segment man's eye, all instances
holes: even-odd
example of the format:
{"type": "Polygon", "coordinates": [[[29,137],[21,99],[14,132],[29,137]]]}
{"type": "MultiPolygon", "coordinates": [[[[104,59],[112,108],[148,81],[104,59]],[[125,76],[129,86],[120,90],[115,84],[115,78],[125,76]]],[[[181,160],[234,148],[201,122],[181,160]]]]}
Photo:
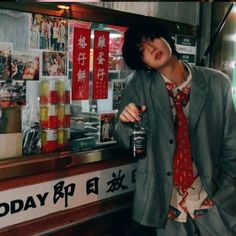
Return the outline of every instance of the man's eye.
{"type": "Polygon", "coordinates": [[[139,52],[142,53],[144,52],[144,49],[143,48],[139,48],[139,52]]]}
{"type": "Polygon", "coordinates": [[[143,52],[144,48],[143,45],[138,45],[138,48],[140,52],[143,52]]]}

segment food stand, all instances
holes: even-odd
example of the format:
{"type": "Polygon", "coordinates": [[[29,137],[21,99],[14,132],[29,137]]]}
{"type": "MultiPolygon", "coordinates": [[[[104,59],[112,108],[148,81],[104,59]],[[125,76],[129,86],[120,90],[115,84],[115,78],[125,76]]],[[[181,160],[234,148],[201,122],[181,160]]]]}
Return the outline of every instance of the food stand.
{"type": "MultiPolygon", "coordinates": [[[[12,132],[2,131],[0,135],[6,151],[11,149],[15,145],[20,145],[17,151],[9,156],[2,156],[0,163],[0,214],[1,222],[0,235],[47,235],[73,231],[74,228],[83,235],[95,235],[94,231],[104,234],[113,231],[126,232],[129,223],[135,179],[136,161],[132,159],[130,153],[124,150],[116,144],[113,134],[106,140],[102,138],[101,129],[106,116],[110,119],[110,124],[114,125],[116,112],[119,107],[119,102],[126,76],[132,72],[124,64],[120,53],[122,34],[129,25],[139,20],[161,21],[169,26],[174,35],[183,35],[181,50],[190,42],[191,51],[184,55],[188,59],[195,60],[197,27],[149,17],[75,3],[70,3],[60,6],[56,3],[25,3],[19,4],[2,2],[0,6],[1,11],[6,33],[8,25],[13,42],[6,42],[7,37],[0,39],[3,43],[0,50],[5,53],[3,58],[11,60],[10,65],[11,69],[8,74],[1,70],[1,89],[11,84],[11,91],[15,91],[20,84],[21,92],[17,99],[13,101],[2,93],[1,108],[3,114],[10,109],[11,117],[20,109],[22,121],[20,125],[13,120],[5,119],[9,127],[17,126],[12,132]],[[76,64],[75,60],[79,58],[76,49],[75,38],[81,36],[86,37],[87,32],[91,44],[87,51],[81,51],[90,58],[90,64],[76,64]],[[93,71],[99,70],[94,57],[100,53],[106,54],[107,66],[101,69],[106,70],[106,84],[100,82],[93,71]],[[105,31],[109,33],[109,52],[96,50],[95,46],[96,38],[105,31]],[[56,43],[53,37],[53,26],[54,22],[67,26],[67,34],[56,43]],[[38,34],[43,31],[37,31],[43,24],[44,19],[51,28],[51,35],[46,37],[38,34]],[[34,66],[34,73],[20,73],[21,63],[28,68],[32,61],[37,65],[38,72],[34,66]],[[85,70],[88,76],[86,83],[81,78],[73,79],[80,70],[85,70]],[[12,26],[5,22],[10,19],[15,21],[12,26]],[[48,67],[49,59],[57,62],[48,67]],[[58,63],[64,60],[64,66],[59,67],[58,63]],[[118,38],[113,38],[114,34],[119,34],[118,38]],[[82,86],[86,93],[79,90],[82,86]],[[76,36],[76,27],[80,30],[76,36]],[[10,48],[4,43],[11,43],[10,48]],[[24,53],[29,48],[30,54],[24,53]],[[69,122],[65,117],[69,114],[69,122]],[[53,96],[57,91],[57,98],[53,96]],[[28,22],[27,28],[24,22],[28,22]]],[[[9,63],[5,59],[2,65],[6,69],[9,63]]]]}

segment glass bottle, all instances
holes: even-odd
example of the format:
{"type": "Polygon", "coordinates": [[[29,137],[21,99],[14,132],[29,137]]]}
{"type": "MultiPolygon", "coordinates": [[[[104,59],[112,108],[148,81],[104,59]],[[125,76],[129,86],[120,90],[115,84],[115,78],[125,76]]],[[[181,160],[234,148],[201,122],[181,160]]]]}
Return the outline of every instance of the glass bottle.
{"type": "Polygon", "coordinates": [[[144,158],[146,154],[146,132],[144,128],[142,126],[140,121],[136,121],[133,126],[133,129],[131,139],[131,146],[133,154],[133,157],[136,159],[144,158]]]}

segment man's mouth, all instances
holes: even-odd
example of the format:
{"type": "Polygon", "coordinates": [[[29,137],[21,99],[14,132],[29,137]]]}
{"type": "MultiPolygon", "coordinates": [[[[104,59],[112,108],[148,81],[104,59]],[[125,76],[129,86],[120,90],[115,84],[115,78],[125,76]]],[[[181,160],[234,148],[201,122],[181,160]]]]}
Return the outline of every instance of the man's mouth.
{"type": "Polygon", "coordinates": [[[162,56],[163,52],[158,52],[155,56],[156,61],[157,60],[160,60],[162,56]]]}

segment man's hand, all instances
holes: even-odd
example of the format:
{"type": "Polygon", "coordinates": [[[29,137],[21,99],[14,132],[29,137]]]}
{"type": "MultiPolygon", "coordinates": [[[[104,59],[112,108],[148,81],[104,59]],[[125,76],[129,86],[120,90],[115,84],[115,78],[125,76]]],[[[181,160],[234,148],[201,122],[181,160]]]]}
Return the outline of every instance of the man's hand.
{"type": "Polygon", "coordinates": [[[146,107],[145,105],[141,106],[138,106],[133,103],[131,103],[127,105],[123,110],[120,115],[120,117],[119,117],[121,121],[126,123],[131,122],[140,121],[141,117],[140,116],[141,113],[146,111],[146,107]]]}

